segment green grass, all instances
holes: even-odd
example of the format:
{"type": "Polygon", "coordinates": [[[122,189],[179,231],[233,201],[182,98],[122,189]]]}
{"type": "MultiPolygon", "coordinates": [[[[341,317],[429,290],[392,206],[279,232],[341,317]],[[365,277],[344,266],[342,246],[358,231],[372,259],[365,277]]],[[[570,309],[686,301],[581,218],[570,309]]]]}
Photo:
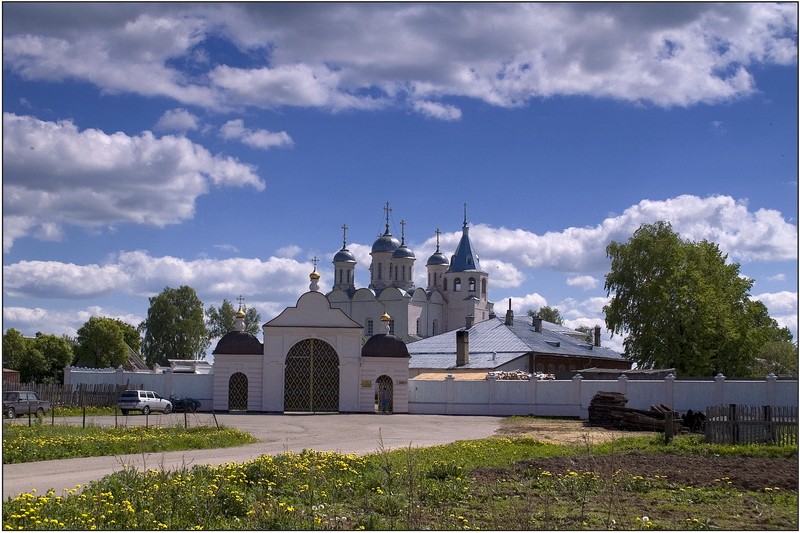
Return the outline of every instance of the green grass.
{"type": "MultiPolygon", "coordinates": [[[[797,492],[765,488],[752,491],[738,490],[723,482],[706,487],[681,486],[663,477],[571,470],[550,471],[532,466],[538,460],[627,453],[658,453],[734,455],[737,451],[711,447],[692,438],[678,438],[668,445],[652,437],[619,439],[611,445],[561,446],[525,439],[490,438],[427,448],[410,448],[388,451],[378,444],[376,453],[367,456],[309,451],[261,457],[241,464],[204,465],[170,471],[125,469],[84,487],[64,494],[23,494],[3,504],[3,529],[150,529],[291,530],[332,529],[356,530],[531,529],[667,529],[797,530],[797,492]]],[[[787,457],[798,452],[788,448],[743,450],[766,457],[787,457]]]]}
{"type": "MultiPolygon", "coordinates": [[[[53,406],[54,417],[68,417],[83,416],[84,407],[78,406],[53,406]]],[[[112,416],[120,412],[114,407],[98,407],[88,406],[85,408],[86,412],[86,416],[112,416]]],[[[50,417],[50,413],[44,416],[46,418],[50,417]]]]}
{"type": "Polygon", "coordinates": [[[231,447],[258,442],[254,437],[237,429],[225,427],[198,426],[186,429],[181,426],[135,427],[121,428],[103,427],[91,425],[84,428],[78,426],[38,423],[31,426],[20,424],[11,424],[3,426],[3,464],[11,464],[45,460],[114,455],[231,447]]]}

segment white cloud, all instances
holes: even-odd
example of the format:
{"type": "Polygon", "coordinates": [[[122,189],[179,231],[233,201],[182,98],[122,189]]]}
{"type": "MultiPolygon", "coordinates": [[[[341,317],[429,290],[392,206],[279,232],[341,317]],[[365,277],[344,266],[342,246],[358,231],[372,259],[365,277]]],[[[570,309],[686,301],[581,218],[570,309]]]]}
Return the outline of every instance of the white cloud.
{"type": "Polygon", "coordinates": [[[579,276],[570,276],[566,282],[568,286],[576,286],[581,288],[584,290],[588,290],[596,288],[599,284],[599,280],[595,277],[587,275],[583,275],[579,276]]]}
{"type": "MultiPolygon", "coordinates": [[[[571,272],[606,272],[608,265],[605,248],[611,241],[626,242],[641,224],[667,220],[682,238],[694,241],[705,239],[718,244],[721,251],[737,261],[758,261],[789,260],[797,258],[797,226],[786,221],[778,211],[766,209],[749,211],[746,203],[727,196],[701,197],[684,195],[662,201],[645,200],[627,209],[620,215],[607,218],[597,226],[588,228],[571,227],[559,232],[550,232],[540,235],[521,229],[496,228],[480,224],[473,226],[470,235],[476,247],[485,255],[501,259],[521,268],[543,268],[571,272]]],[[[442,242],[456,242],[461,234],[452,233],[442,236],[442,242]]]]}
{"type": "Polygon", "coordinates": [[[257,4],[135,4],[111,14],[102,4],[70,5],[71,13],[50,4],[21,6],[4,11],[4,66],[27,79],[89,81],[105,92],[127,92],[172,98],[178,102],[213,108],[303,106],[331,109],[380,109],[389,104],[408,105],[429,116],[447,120],[457,119],[461,111],[442,100],[448,97],[468,97],[499,106],[519,106],[535,98],[559,95],[582,95],[669,107],[726,101],[751,95],[757,90],[752,73],[763,64],[793,65],[797,60],[797,6],[791,3],[679,4],[646,5],[642,4],[469,3],[463,4],[303,4],[276,6],[257,4]],[[237,68],[215,60],[206,39],[211,36],[230,41],[253,61],[251,66],[237,68]],[[177,65],[191,65],[183,71],[177,65]]]}
{"type": "Polygon", "coordinates": [[[782,291],[775,293],[763,293],[752,296],[752,299],[760,301],[767,307],[770,316],[782,327],[786,327],[790,329],[797,340],[798,317],[797,292],[782,291]]]}
{"type": "Polygon", "coordinates": [[[195,115],[183,108],[179,108],[166,111],[159,119],[154,128],[158,131],[173,131],[181,133],[185,133],[191,130],[197,130],[199,127],[199,118],[195,115]]]}
{"type": "Polygon", "coordinates": [[[182,137],[168,136],[158,138],[146,131],[135,137],[119,132],[110,134],[94,129],[79,130],[72,121],[48,122],[4,112],[3,173],[3,219],[9,230],[4,229],[4,249],[9,251],[15,239],[29,234],[44,239],[59,239],[63,223],[94,228],[124,223],[145,224],[159,227],[183,221],[194,216],[196,198],[209,192],[210,186],[249,186],[262,191],[265,186],[253,167],[231,158],[213,155],[204,148],[182,137]]]}
{"type": "Polygon", "coordinates": [[[767,281],[778,282],[780,282],[785,281],[786,277],[784,273],[780,273],[775,275],[767,277],[767,281]]]}
{"type": "Polygon", "coordinates": [[[237,119],[226,122],[220,129],[220,135],[227,140],[238,140],[249,146],[256,148],[267,149],[274,147],[292,146],[293,142],[290,136],[285,132],[272,132],[262,129],[258,129],[254,130],[245,128],[242,119],[237,119]]]}

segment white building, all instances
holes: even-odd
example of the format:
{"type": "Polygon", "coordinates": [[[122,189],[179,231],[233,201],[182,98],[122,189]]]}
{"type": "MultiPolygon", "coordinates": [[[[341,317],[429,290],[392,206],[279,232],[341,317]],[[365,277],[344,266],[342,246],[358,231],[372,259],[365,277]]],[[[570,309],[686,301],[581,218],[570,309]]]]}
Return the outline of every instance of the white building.
{"type": "Polygon", "coordinates": [[[372,336],[382,314],[387,313],[392,317],[389,332],[407,341],[429,337],[465,326],[468,316],[476,323],[493,317],[493,305],[488,299],[488,273],[482,270],[470,240],[465,208],[461,239],[449,262],[439,248],[437,228],[437,249],[427,260],[427,288],[415,287],[414,280],[415,253],[405,245],[405,221],[401,221],[402,229],[401,241],[394,237],[389,230],[389,207],[387,202],[385,232],[373,243],[371,251],[370,282],[368,287],[356,288],[354,274],[357,263],[355,257],[346,247],[346,225],[342,249],[333,257],[334,277],[333,290],[326,295],[332,307],[340,309],[363,328],[362,337],[372,336]]]}

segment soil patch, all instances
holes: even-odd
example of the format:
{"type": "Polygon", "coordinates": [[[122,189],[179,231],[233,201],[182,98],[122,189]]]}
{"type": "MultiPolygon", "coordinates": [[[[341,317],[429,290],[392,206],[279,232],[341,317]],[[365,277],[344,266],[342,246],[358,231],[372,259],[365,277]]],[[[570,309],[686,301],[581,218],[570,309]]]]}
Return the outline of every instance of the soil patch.
{"type": "MultiPolygon", "coordinates": [[[[611,476],[617,471],[634,476],[641,476],[646,479],[665,478],[670,482],[682,485],[699,487],[724,484],[742,490],[758,491],[767,488],[796,492],[798,488],[798,458],[759,458],[736,456],[681,456],[665,453],[620,453],[609,456],[593,456],[561,457],[523,461],[508,469],[478,469],[471,475],[488,482],[497,479],[530,475],[531,470],[537,471],[546,470],[552,473],[585,472],[591,471],[603,476],[611,476]]],[[[644,435],[649,433],[616,430],[589,426],[579,420],[527,418],[509,418],[496,433],[497,436],[516,437],[526,437],[557,444],[596,444],[627,436],[644,435]]]]}

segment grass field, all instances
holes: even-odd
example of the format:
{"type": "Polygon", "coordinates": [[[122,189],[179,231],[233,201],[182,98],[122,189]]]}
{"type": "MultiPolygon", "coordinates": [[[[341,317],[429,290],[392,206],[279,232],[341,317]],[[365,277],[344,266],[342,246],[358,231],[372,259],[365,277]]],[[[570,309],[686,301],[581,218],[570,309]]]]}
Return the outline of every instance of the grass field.
{"type": "Polygon", "coordinates": [[[244,463],[188,467],[172,471],[125,469],[103,479],[62,494],[22,494],[3,504],[4,529],[171,529],[309,530],[314,529],[370,530],[475,529],[545,530],[576,529],[667,529],[797,530],[797,447],[752,446],[739,448],[707,445],[695,436],[680,437],[665,445],[661,437],[647,436],[621,439],[597,445],[555,445],[527,438],[492,438],[425,448],[411,448],[388,451],[379,446],[375,453],[365,456],[310,451],[261,457],[244,463]]]}

